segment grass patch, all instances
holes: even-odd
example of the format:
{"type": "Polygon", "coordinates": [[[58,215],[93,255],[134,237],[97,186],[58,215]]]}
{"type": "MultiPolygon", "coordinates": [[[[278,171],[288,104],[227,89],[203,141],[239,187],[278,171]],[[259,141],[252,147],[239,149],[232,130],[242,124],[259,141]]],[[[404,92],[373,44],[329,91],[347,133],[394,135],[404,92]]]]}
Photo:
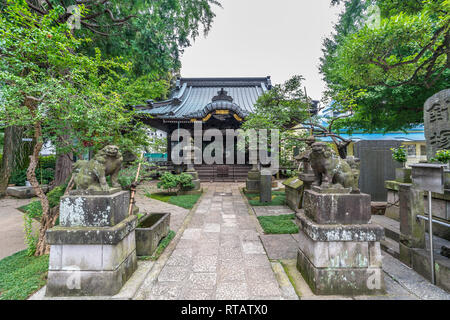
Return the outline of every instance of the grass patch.
{"type": "Polygon", "coordinates": [[[294,234],[299,232],[298,226],[294,222],[295,214],[288,214],[290,215],[268,216],[262,216],[258,217],[261,226],[266,234],[294,234]]]}
{"type": "Polygon", "coordinates": [[[46,277],[48,269],[48,255],[38,257],[26,255],[26,250],[23,250],[1,260],[0,261],[0,300],[24,300],[39,289],[46,284],[46,277]]]}
{"type": "Polygon", "coordinates": [[[274,206],[285,205],[286,201],[286,197],[285,192],[279,191],[273,191],[272,194],[272,201],[267,203],[260,203],[260,198],[259,194],[246,194],[244,195],[248,198],[250,206],[274,206]]]}
{"type": "Polygon", "coordinates": [[[161,255],[164,251],[165,249],[170,243],[175,236],[176,234],[174,231],[170,230],[167,236],[161,240],[157,248],[152,256],[145,256],[139,257],[139,260],[147,260],[156,261],[161,255]]]}
{"type": "Polygon", "coordinates": [[[192,209],[197,202],[201,196],[201,194],[189,195],[177,195],[174,193],[154,193],[150,194],[146,194],[146,196],[156,200],[162,201],[168,203],[187,209],[192,209]]]}

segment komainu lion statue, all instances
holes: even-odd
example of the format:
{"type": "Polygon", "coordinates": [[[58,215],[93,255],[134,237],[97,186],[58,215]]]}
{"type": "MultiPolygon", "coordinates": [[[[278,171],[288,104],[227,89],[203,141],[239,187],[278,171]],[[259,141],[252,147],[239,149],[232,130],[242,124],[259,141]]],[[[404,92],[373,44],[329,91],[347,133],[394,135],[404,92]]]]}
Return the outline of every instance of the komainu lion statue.
{"type": "Polygon", "coordinates": [[[82,160],[77,161],[74,165],[74,182],[76,186],[76,190],[99,191],[109,191],[110,189],[106,179],[107,175],[111,177],[111,183],[113,188],[120,187],[118,180],[118,174],[121,168],[122,161],[123,159],[118,147],[113,145],[108,145],[99,151],[94,157],[94,158],[88,161],[82,160]]]}
{"type": "Polygon", "coordinates": [[[315,175],[315,181],[313,182],[313,186],[320,186],[326,188],[331,186],[339,188],[341,187],[350,188],[352,193],[359,193],[358,183],[359,177],[359,159],[351,157],[345,160],[339,158],[333,150],[327,145],[321,142],[317,142],[311,145],[310,163],[315,175]]]}

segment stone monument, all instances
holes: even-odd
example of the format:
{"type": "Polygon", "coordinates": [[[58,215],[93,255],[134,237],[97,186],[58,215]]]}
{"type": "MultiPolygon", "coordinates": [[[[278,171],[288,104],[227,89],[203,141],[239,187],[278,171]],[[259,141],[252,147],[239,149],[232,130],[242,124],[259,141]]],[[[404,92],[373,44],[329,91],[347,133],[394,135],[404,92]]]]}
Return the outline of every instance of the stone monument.
{"type": "Polygon", "coordinates": [[[260,190],[260,185],[261,173],[258,167],[259,167],[255,150],[250,150],[250,163],[252,163],[252,169],[248,172],[248,176],[246,180],[246,184],[245,191],[248,193],[255,194],[259,194],[260,190]]]}
{"type": "Polygon", "coordinates": [[[443,149],[450,149],[450,89],[441,91],[431,97],[425,102],[424,109],[424,125],[427,148],[427,156],[428,160],[434,157],[437,151],[443,149]]]}
{"type": "Polygon", "coordinates": [[[135,232],[137,216],[128,216],[128,210],[130,199],[130,191],[123,191],[117,187],[117,176],[121,166],[122,157],[117,146],[108,146],[103,149],[90,161],[78,161],[74,167],[74,181],[76,185],[76,189],[60,199],[60,225],[47,231],[47,242],[50,246],[49,267],[46,296],[111,296],[117,294],[137,268],[135,232]],[[110,175],[113,188],[109,187],[105,180],[110,175]]]}
{"type": "Polygon", "coordinates": [[[382,269],[380,241],[384,236],[384,228],[370,223],[371,214],[370,195],[360,193],[357,179],[359,175],[346,160],[340,159],[333,150],[324,143],[317,142],[312,145],[310,157],[311,166],[314,172],[315,179],[310,190],[305,190],[303,210],[297,213],[296,222],[299,227],[299,248],[297,258],[297,267],[316,295],[360,295],[379,294],[384,292],[384,282],[382,269]]]}

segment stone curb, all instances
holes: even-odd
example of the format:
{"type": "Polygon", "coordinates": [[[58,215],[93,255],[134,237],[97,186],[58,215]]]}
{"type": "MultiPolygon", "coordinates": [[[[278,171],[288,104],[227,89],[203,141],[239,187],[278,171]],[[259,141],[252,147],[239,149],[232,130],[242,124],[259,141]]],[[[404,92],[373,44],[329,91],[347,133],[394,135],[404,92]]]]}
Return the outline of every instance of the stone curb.
{"type": "Polygon", "coordinates": [[[243,188],[239,188],[240,193],[242,198],[243,198],[245,204],[246,204],[248,211],[249,214],[254,222],[255,225],[259,234],[264,234],[264,231],[261,226],[255,212],[253,208],[248,201],[248,199],[245,195],[244,192],[245,187],[241,187],[243,188]]]}

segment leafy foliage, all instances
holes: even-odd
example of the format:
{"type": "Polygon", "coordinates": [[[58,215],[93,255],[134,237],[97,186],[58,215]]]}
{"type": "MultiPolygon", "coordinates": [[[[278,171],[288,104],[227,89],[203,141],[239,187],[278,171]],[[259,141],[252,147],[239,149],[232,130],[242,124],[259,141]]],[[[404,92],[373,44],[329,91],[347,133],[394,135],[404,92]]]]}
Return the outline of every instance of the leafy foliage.
{"type": "Polygon", "coordinates": [[[197,202],[201,196],[201,194],[189,195],[177,195],[174,193],[153,193],[151,194],[147,194],[146,196],[156,200],[165,202],[187,209],[192,209],[197,202]]]}
{"type": "Polygon", "coordinates": [[[407,155],[406,148],[405,146],[401,146],[398,148],[393,148],[389,149],[392,151],[392,158],[396,161],[400,163],[406,163],[407,161],[407,155]]]}
{"type": "Polygon", "coordinates": [[[449,87],[450,83],[450,71],[448,63],[450,19],[449,0],[429,0],[425,1],[405,0],[373,0],[369,1],[345,0],[345,8],[335,29],[336,33],[324,41],[323,50],[324,54],[320,68],[328,87],[325,101],[335,100],[343,112],[351,112],[353,116],[338,120],[335,126],[352,130],[377,131],[390,131],[407,129],[423,122],[423,105],[427,98],[439,91],[449,87]],[[374,15],[379,15],[376,23],[368,23],[374,15]],[[376,8],[375,12],[370,8],[376,8]]]}
{"type": "Polygon", "coordinates": [[[438,150],[436,153],[435,157],[430,160],[432,162],[438,162],[447,164],[450,160],[450,150],[444,149],[442,150],[438,150]]]}
{"type": "Polygon", "coordinates": [[[165,190],[169,190],[169,192],[173,191],[173,190],[178,188],[182,190],[187,190],[191,189],[195,186],[192,182],[192,176],[186,173],[182,173],[178,175],[174,175],[170,172],[166,172],[161,176],[160,180],[162,180],[157,184],[158,188],[162,188],[165,190]]]}
{"type": "Polygon", "coordinates": [[[299,230],[297,225],[293,221],[295,217],[294,213],[289,215],[269,216],[262,216],[258,217],[260,224],[263,229],[265,234],[293,234],[298,233],[299,230]]]}
{"type": "Polygon", "coordinates": [[[246,196],[249,200],[249,204],[253,206],[268,206],[285,205],[286,201],[286,197],[285,192],[277,191],[273,192],[272,193],[272,201],[267,203],[261,203],[260,200],[260,196],[257,194],[245,194],[246,196]]]}
{"type": "Polygon", "coordinates": [[[26,250],[15,253],[15,254],[0,260],[0,300],[24,300],[45,285],[46,281],[46,276],[48,268],[48,255],[44,255],[39,257],[28,256],[26,250]]]}

